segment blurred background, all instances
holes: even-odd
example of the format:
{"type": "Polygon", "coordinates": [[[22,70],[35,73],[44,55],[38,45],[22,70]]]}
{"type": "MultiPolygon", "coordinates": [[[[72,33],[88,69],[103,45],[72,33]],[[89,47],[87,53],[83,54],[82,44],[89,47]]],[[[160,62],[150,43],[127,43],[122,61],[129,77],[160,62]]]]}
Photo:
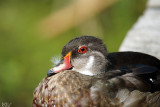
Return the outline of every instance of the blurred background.
{"type": "Polygon", "coordinates": [[[32,94],[34,90],[41,80],[45,77],[47,72],[54,64],[50,61],[52,57],[60,54],[63,47],[68,41],[75,37],[83,35],[91,35],[99,37],[103,39],[110,53],[111,52],[118,51],[120,45],[129,29],[133,26],[139,16],[143,14],[146,4],[147,0],[81,0],[67,0],[65,1],[51,0],[0,0],[0,107],[3,102],[11,103],[11,107],[32,107],[32,94]]]}

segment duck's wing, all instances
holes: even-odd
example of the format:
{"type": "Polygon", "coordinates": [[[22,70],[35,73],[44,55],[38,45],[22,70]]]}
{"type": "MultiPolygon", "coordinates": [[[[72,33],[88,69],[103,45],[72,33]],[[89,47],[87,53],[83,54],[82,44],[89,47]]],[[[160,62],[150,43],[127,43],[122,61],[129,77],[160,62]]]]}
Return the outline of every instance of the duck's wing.
{"type": "Polygon", "coordinates": [[[147,54],[136,52],[116,52],[108,54],[107,59],[109,60],[110,64],[107,69],[110,71],[108,73],[111,75],[107,77],[112,78],[114,77],[124,75],[128,73],[133,73],[134,78],[138,78],[137,77],[142,79],[142,81],[152,84],[154,88],[154,89],[150,91],[153,92],[159,90],[160,90],[160,60],[153,56],[147,54]]]}
{"type": "Polygon", "coordinates": [[[129,89],[131,91],[135,90],[139,90],[145,92],[152,92],[159,91],[160,81],[158,78],[157,80],[157,75],[158,69],[154,67],[150,66],[140,66],[142,67],[132,68],[130,73],[126,73],[124,72],[123,74],[121,70],[114,70],[106,72],[106,83],[107,89],[113,88],[111,89],[114,90],[115,94],[119,89],[129,89]],[[120,75],[118,75],[119,73],[120,75]],[[121,71],[121,74],[120,73],[121,71]]]}
{"type": "Polygon", "coordinates": [[[108,61],[109,59],[110,65],[109,64],[108,69],[118,69],[129,68],[133,68],[142,66],[146,65],[155,67],[156,68],[160,69],[160,60],[153,56],[143,53],[137,52],[133,52],[130,51],[126,52],[117,52],[109,53],[107,57],[108,61]]]}
{"type": "Polygon", "coordinates": [[[117,100],[118,98],[118,102],[119,101],[117,105],[121,105],[123,107],[160,107],[160,91],[155,92],[155,93],[146,92],[142,92],[138,90],[130,91],[126,89],[121,89],[123,90],[119,90],[115,98],[117,100]]]}
{"type": "Polygon", "coordinates": [[[132,70],[132,73],[128,73],[120,76],[117,76],[113,78],[107,80],[106,85],[107,92],[109,96],[108,100],[109,98],[115,106],[120,107],[160,107],[160,91],[155,90],[160,86],[160,85],[158,80],[154,81],[155,78],[156,80],[156,76],[155,73],[157,69],[154,68],[149,66],[143,66],[145,67],[136,68],[132,70]],[[149,79],[152,78],[152,80],[149,79]]]}

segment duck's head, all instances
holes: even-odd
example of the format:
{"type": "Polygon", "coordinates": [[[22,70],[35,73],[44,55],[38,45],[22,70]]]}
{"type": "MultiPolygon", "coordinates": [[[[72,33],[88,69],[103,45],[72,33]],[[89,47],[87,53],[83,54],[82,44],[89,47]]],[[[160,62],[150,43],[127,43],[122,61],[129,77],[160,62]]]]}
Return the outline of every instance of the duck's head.
{"type": "Polygon", "coordinates": [[[106,58],[107,54],[108,54],[105,46],[102,40],[92,36],[79,36],[81,37],[77,37],[68,42],[64,47],[62,51],[62,57],[63,57],[61,61],[54,67],[48,71],[47,76],[50,76],[62,71],[70,69],[85,75],[89,75],[91,76],[100,74],[104,72],[105,72],[106,66],[108,62],[106,58]]]}

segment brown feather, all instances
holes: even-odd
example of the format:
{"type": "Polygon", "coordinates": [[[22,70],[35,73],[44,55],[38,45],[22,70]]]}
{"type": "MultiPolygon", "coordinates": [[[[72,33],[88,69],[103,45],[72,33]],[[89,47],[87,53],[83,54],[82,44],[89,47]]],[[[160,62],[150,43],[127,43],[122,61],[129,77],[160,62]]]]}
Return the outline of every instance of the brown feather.
{"type": "MultiPolygon", "coordinates": [[[[33,102],[33,106],[36,107],[46,106],[50,107],[55,105],[57,107],[63,106],[72,107],[70,106],[77,107],[94,107],[92,106],[106,107],[115,106],[122,107],[129,104],[133,105],[134,107],[135,103],[142,103],[143,100],[147,98],[151,98],[154,94],[149,93],[150,97],[147,97],[148,93],[141,94],[143,93],[139,91],[132,91],[136,89],[143,91],[148,91],[150,87],[145,83],[141,81],[141,79],[135,77],[131,74],[123,75],[124,76],[119,76],[115,78],[112,78],[108,80],[102,79],[104,75],[98,77],[88,76],[79,73],[74,71],[70,71],[68,70],[59,73],[53,76],[44,78],[35,90],[33,94],[34,97],[33,102]],[[118,90],[122,90],[126,91],[124,89],[127,89],[127,92],[124,93],[126,94],[121,94],[125,92],[122,92],[118,90]]],[[[159,100],[158,97],[154,97],[155,101],[159,100]]],[[[107,75],[105,75],[106,77],[107,79],[107,75]]],[[[147,104],[151,104],[153,103],[149,103],[147,104]]]]}

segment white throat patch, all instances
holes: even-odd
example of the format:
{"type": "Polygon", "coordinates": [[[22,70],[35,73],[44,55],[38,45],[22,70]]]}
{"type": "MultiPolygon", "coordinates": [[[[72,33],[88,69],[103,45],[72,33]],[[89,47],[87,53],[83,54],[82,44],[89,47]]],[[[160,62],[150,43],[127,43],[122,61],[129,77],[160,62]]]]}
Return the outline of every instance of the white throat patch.
{"type": "Polygon", "coordinates": [[[86,70],[88,70],[93,66],[94,60],[94,56],[90,56],[88,61],[85,67],[86,70]]]}
{"type": "Polygon", "coordinates": [[[90,56],[88,62],[87,61],[86,66],[80,69],[72,69],[75,70],[80,73],[83,74],[91,76],[96,75],[92,73],[92,69],[91,69],[94,63],[94,58],[95,60],[94,56],[90,56]]]}

